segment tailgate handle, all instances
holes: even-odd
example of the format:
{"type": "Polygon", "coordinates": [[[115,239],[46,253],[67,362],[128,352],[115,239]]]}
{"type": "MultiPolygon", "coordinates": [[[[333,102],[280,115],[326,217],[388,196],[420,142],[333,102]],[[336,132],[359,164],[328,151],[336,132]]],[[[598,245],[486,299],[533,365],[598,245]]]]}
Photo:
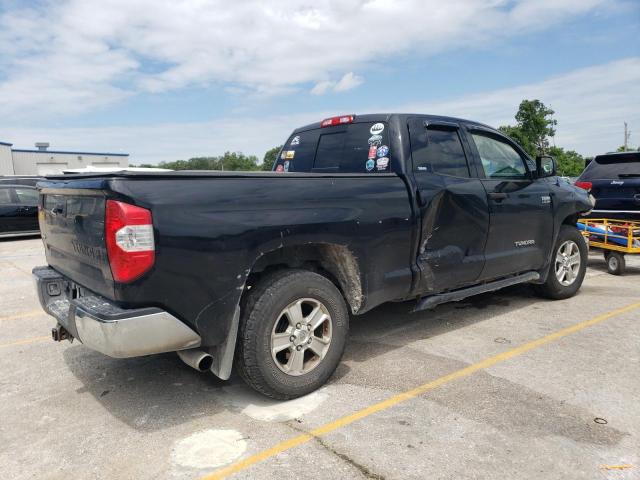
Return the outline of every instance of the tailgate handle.
{"type": "Polygon", "coordinates": [[[488,193],[488,197],[492,200],[499,202],[500,202],[508,197],[509,196],[505,193],[501,192],[490,192],[492,193],[488,193]]]}

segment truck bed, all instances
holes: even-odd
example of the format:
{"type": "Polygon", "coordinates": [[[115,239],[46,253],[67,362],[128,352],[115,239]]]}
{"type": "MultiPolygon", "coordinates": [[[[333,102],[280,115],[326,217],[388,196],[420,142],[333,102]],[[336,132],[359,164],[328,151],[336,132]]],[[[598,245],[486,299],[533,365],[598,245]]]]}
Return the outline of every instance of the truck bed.
{"type": "Polygon", "coordinates": [[[156,306],[170,312],[200,333],[204,345],[216,345],[224,337],[250,270],[261,257],[279,248],[294,249],[317,243],[340,246],[348,250],[357,261],[367,294],[355,300],[351,308],[364,311],[385,301],[405,297],[411,286],[412,226],[414,221],[405,182],[396,174],[353,174],[242,172],[184,172],[122,172],[46,178],[40,185],[41,202],[40,222],[47,259],[50,266],[79,285],[127,308],[156,306]],[[105,248],[104,229],[104,201],[114,199],[149,209],[153,215],[156,255],[154,267],[140,279],[124,284],[113,281],[105,248]]]}

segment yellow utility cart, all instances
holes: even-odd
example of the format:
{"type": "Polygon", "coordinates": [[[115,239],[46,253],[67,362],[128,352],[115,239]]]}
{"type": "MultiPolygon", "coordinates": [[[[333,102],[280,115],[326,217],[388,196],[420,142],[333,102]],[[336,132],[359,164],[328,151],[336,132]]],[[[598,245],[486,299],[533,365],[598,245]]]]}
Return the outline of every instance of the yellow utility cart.
{"type": "Polygon", "coordinates": [[[615,275],[622,275],[625,270],[625,254],[640,254],[640,222],[636,221],[598,218],[594,219],[580,219],[577,226],[588,240],[590,248],[602,249],[607,263],[608,272],[615,275]]]}

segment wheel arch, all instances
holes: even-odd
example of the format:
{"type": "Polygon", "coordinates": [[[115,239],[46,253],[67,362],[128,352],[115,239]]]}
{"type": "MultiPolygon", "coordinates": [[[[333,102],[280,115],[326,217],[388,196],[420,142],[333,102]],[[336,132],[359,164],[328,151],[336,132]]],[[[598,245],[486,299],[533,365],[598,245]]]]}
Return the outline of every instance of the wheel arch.
{"type": "Polygon", "coordinates": [[[342,294],[352,313],[356,314],[360,311],[364,303],[363,284],[360,269],[356,256],[347,246],[331,243],[309,243],[307,244],[282,246],[259,255],[254,262],[249,272],[243,296],[246,296],[247,290],[267,274],[280,269],[306,269],[323,275],[335,284],[342,294]]]}

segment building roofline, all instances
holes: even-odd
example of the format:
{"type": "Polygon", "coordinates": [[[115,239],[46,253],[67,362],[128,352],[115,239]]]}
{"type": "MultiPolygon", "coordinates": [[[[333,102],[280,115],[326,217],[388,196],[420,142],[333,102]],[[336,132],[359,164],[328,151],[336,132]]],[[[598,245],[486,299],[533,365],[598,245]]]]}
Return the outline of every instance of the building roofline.
{"type": "Polygon", "coordinates": [[[129,156],[129,153],[115,153],[93,152],[88,152],[66,151],[44,150],[22,149],[12,149],[13,152],[40,153],[38,154],[61,154],[84,155],[109,156],[129,156]]]}
{"type": "Polygon", "coordinates": [[[4,142],[0,141],[0,145],[9,146],[11,147],[13,145],[12,143],[4,142]]]}

